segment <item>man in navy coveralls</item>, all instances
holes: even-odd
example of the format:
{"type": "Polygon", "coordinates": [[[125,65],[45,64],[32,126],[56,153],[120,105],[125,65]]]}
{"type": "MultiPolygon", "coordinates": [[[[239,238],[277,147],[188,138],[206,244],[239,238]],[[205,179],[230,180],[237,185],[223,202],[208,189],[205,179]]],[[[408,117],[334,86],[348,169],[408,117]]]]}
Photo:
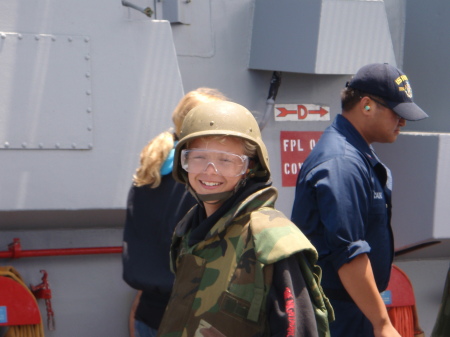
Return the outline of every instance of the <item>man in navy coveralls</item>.
{"type": "Polygon", "coordinates": [[[341,96],[342,112],[325,131],[314,149],[304,163],[298,177],[292,219],[310,240],[319,252],[319,264],[323,270],[322,285],[335,310],[336,320],[330,324],[331,337],[400,337],[390,322],[385,305],[380,295],[388,285],[393,257],[393,238],[390,224],[391,210],[391,177],[389,169],[380,162],[370,145],[375,142],[393,143],[407,120],[416,121],[429,116],[413,102],[411,86],[405,74],[393,66],[386,64],[371,64],[362,67],[348,83],[341,96]]]}

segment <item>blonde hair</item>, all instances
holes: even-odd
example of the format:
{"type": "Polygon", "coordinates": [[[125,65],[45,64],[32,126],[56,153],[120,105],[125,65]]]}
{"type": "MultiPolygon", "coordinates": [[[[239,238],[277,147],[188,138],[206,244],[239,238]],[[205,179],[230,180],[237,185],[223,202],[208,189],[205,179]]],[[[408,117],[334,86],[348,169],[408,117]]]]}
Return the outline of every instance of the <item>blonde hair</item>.
{"type": "Polygon", "coordinates": [[[161,175],[160,170],[174,146],[174,141],[178,139],[182,124],[185,117],[191,109],[200,104],[212,101],[223,100],[227,100],[226,96],[216,89],[202,87],[195,90],[188,92],[180,101],[172,113],[172,119],[175,131],[171,133],[171,130],[163,132],[151,140],[142,150],[140,154],[140,166],[133,177],[133,182],[135,186],[150,185],[151,189],[159,186],[161,182],[161,175]]]}

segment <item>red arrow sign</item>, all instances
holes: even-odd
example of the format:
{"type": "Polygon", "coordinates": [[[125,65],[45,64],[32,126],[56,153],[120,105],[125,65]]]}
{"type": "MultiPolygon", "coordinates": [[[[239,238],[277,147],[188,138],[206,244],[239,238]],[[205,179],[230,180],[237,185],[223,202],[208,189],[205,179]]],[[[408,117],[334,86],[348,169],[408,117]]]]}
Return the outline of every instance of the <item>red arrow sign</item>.
{"type": "Polygon", "coordinates": [[[319,110],[309,110],[309,114],[319,114],[320,116],[321,117],[327,114],[328,112],[327,110],[322,107],[321,106],[319,110]]]}
{"type": "Polygon", "coordinates": [[[274,111],[274,117],[276,121],[330,121],[330,111],[329,107],[321,105],[311,104],[276,104],[274,111]]]}
{"type": "Polygon", "coordinates": [[[285,108],[277,108],[280,112],[280,114],[276,116],[279,117],[284,117],[290,114],[297,114],[297,110],[288,110],[285,108]]]}

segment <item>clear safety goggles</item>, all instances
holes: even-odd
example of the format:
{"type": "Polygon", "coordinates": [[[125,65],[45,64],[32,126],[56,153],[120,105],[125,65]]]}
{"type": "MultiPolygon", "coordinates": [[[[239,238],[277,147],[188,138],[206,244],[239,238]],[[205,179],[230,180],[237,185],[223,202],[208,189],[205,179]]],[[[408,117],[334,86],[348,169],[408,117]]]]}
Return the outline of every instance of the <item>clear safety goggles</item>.
{"type": "Polygon", "coordinates": [[[215,169],[216,173],[226,177],[235,177],[244,174],[248,168],[249,160],[248,156],[244,155],[239,155],[223,151],[203,149],[185,149],[181,151],[181,166],[186,172],[197,174],[206,171],[206,170],[210,164],[215,169]]]}

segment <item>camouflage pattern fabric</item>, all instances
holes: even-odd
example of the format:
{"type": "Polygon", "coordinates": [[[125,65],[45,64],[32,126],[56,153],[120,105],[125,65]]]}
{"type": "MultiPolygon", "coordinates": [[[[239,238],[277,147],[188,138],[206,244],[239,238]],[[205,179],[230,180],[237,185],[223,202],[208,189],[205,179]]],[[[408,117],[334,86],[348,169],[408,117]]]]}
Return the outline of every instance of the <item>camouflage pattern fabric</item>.
{"type": "Polygon", "coordinates": [[[205,240],[191,247],[187,245],[190,233],[182,232],[194,212],[189,212],[179,225],[174,237],[172,254],[178,250],[178,256],[173,256],[177,271],[172,295],[159,329],[158,336],[163,337],[200,337],[269,336],[269,329],[265,312],[266,300],[272,279],[273,263],[296,253],[311,295],[311,299],[316,310],[316,319],[321,336],[329,336],[328,327],[328,310],[332,310],[319,285],[320,269],[316,266],[317,252],[296,226],[289,221],[283,214],[273,209],[277,194],[276,188],[268,187],[255,193],[226,213],[210,230],[205,240]]]}

